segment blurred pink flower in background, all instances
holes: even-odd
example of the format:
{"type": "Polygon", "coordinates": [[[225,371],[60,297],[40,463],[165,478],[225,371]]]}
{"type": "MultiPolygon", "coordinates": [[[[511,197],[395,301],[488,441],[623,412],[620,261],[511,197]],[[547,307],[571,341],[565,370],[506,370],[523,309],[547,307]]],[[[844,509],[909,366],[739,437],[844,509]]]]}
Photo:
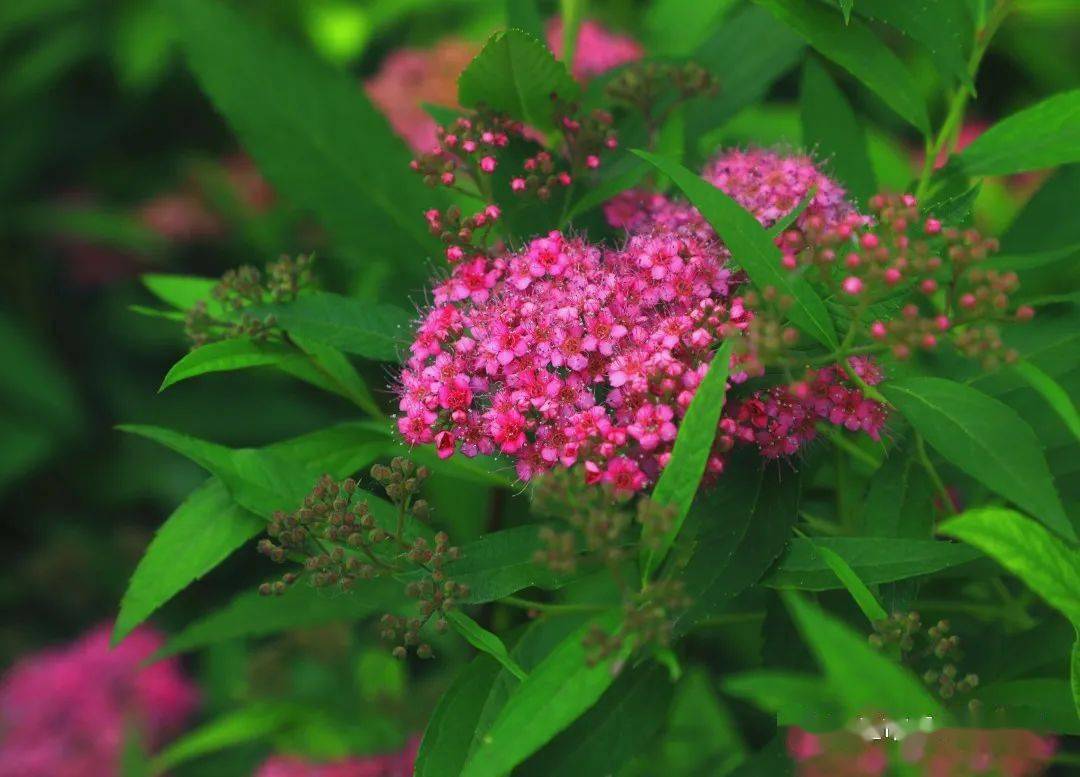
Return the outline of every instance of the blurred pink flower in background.
{"type": "MultiPolygon", "coordinates": [[[[571,70],[575,78],[584,81],[617,67],[642,58],[645,50],[634,38],[614,33],[595,21],[583,21],[580,28],[574,59],[571,70]]],[[[563,26],[560,17],[549,19],[546,29],[548,45],[557,57],[561,57],[562,47],[563,26]]]]}
{"type": "Polygon", "coordinates": [[[111,777],[116,774],[124,737],[133,725],[151,751],[179,732],[196,707],[199,698],[196,688],[183,674],[177,660],[169,659],[145,666],[140,664],[164,644],[161,635],[146,627],[136,630],[114,649],[109,648],[111,624],[101,625],[68,646],[42,651],[23,659],[6,674],[0,686],[0,777],[111,777]]]}
{"type": "Polygon", "coordinates": [[[457,77],[479,50],[476,45],[459,39],[447,38],[426,49],[403,48],[390,53],[383,62],[378,72],[366,82],[365,87],[369,98],[387,117],[392,127],[414,150],[425,152],[437,144],[436,123],[421,106],[425,102],[447,107],[457,107],[457,77]]]}
{"type": "Polygon", "coordinates": [[[409,777],[413,775],[415,761],[420,742],[419,738],[413,738],[401,752],[363,757],[355,757],[327,763],[316,763],[292,756],[274,756],[263,763],[256,773],[255,777],[409,777]]]}

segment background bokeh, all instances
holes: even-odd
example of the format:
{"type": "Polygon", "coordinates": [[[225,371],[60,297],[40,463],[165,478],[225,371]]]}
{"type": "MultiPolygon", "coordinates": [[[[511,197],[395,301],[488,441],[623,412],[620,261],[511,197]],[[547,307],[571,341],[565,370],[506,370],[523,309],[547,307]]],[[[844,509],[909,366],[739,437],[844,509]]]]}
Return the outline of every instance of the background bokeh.
{"type": "MultiPolygon", "coordinates": [[[[0,4],[0,442],[0,610],[0,669],[45,646],[63,643],[114,616],[128,577],[156,527],[205,477],[196,466],[158,446],[114,431],[119,422],[153,423],[230,445],[262,445],[349,417],[349,405],[278,375],[253,372],[208,376],[156,394],[161,377],[188,346],[175,322],[141,315],[132,308],[151,301],[137,276],[145,271],[216,275],[241,263],[262,264],[280,254],[316,250],[325,285],[364,297],[403,293],[388,281],[393,268],[373,266],[359,273],[355,262],[328,249],[320,228],[263,180],[188,73],[172,38],[167,10],[150,0],[6,0],[0,4]]],[[[421,730],[442,681],[411,683],[368,633],[332,627],[249,645],[227,644],[213,649],[187,666],[202,688],[205,715],[259,683],[313,709],[307,738],[329,755],[394,747],[410,732],[421,730]]],[[[445,94],[423,94],[432,103],[453,104],[454,73],[491,31],[505,24],[504,4],[490,0],[253,0],[237,3],[249,17],[357,78],[358,90],[398,48],[431,48],[450,36],[467,44],[446,54],[445,94]]],[[[960,140],[970,139],[996,119],[1080,82],[1080,4],[1067,0],[1025,0],[999,33],[980,73],[977,104],[960,140]]],[[[797,72],[789,72],[770,86],[767,101],[733,116],[716,134],[715,141],[785,145],[798,142],[797,72]]],[[[263,577],[257,554],[245,550],[171,602],[154,620],[165,632],[183,624],[263,577]]],[[[848,84],[864,115],[872,116],[871,150],[881,181],[902,188],[918,169],[920,149],[904,127],[865,91],[848,84]]],[[[700,46],[716,27],[707,19],[677,31],[658,25],[644,2],[594,0],[589,15],[618,31],[682,54],[700,46]]],[[[1042,181],[1033,175],[987,182],[976,205],[975,220],[992,233],[1003,232],[1042,181]]],[[[931,96],[937,88],[933,60],[904,40],[892,40],[931,96]]],[[[216,761],[220,773],[240,773],[266,749],[235,750],[216,761]]],[[[717,15],[734,2],[703,3],[717,15]]],[[[555,3],[540,3],[547,17],[555,13],[555,3]]],[[[371,385],[388,382],[374,371],[371,385]]]]}

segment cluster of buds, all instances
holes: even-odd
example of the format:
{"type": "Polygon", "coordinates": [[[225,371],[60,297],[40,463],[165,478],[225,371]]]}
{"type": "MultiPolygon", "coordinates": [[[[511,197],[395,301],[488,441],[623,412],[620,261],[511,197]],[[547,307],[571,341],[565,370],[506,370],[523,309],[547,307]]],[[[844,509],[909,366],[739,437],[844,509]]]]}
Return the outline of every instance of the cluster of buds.
{"type": "Polygon", "coordinates": [[[670,528],[676,511],[647,497],[632,501],[630,493],[616,490],[611,484],[605,483],[596,488],[589,484],[583,468],[554,470],[536,481],[532,491],[533,507],[537,514],[561,518],[569,524],[570,531],[560,531],[547,525],[539,531],[543,547],[534,554],[534,563],[544,566],[556,573],[572,573],[582,563],[597,562],[615,568],[640,547],[655,547],[670,528]]]}
{"type": "Polygon", "coordinates": [[[662,649],[669,647],[675,617],[689,607],[692,601],[685,591],[681,580],[661,580],[647,584],[643,589],[624,598],[622,624],[615,633],[610,633],[599,627],[594,627],[586,634],[583,643],[587,651],[587,664],[593,666],[620,652],[626,645],[636,651],[652,648],[662,649]]]}
{"type": "MultiPolygon", "coordinates": [[[[890,649],[898,652],[902,662],[920,673],[925,683],[933,688],[942,699],[951,699],[956,696],[970,693],[979,683],[978,675],[969,673],[961,676],[956,664],[963,657],[958,636],[950,633],[949,621],[943,620],[925,629],[918,612],[904,613],[894,613],[887,619],[874,624],[875,633],[869,636],[870,644],[880,649],[890,649]]],[[[978,704],[973,700],[970,704],[974,707],[978,704]]]]}
{"type": "Polygon", "coordinates": [[[1025,305],[1010,313],[1010,296],[1019,288],[1017,274],[978,267],[998,249],[997,240],[985,238],[977,231],[943,227],[940,219],[923,217],[912,194],[897,195],[876,195],[869,200],[872,218],[851,214],[834,224],[812,216],[799,227],[787,230],[780,238],[784,267],[793,270],[805,264],[817,267],[821,281],[842,299],[849,301],[859,315],[871,305],[906,292],[916,295],[892,320],[873,319],[866,326],[870,338],[901,360],[908,359],[918,350],[932,351],[949,338],[964,355],[981,360],[987,369],[1016,360],[1016,353],[1004,347],[994,321],[1029,320],[1035,312],[1025,305]]]}
{"type": "Polygon", "coordinates": [[[302,255],[294,259],[286,256],[268,264],[264,273],[254,266],[246,265],[227,271],[211,292],[212,299],[219,303],[224,312],[221,318],[211,315],[206,301],[199,301],[185,315],[185,332],[192,343],[192,349],[220,340],[239,337],[248,337],[261,341],[272,336],[277,321],[272,314],[262,315],[255,310],[258,306],[292,301],[313,285],[312,255],[302,255]]]}
{"type": "Polygon", "coordinates": [[[708,71],[696,63],[673,63],[651,61],[637,62],[626,67],[606,85],[605,94],[615,107],[623,107],[642,116],[651,135],[658,131],[672,111],[680,104],[697,97],[715,95],[719,88],[718,80],[708,71]]]}
{"type": "Polygon", "coordinates": [[[430,232],[438,236],[441,242],[446,245],[445,255],[448,262],[455,264],[467,259],[484,258],[498,251],[498,246],[492,247],[490,243],[492,227],[502,214],[497,205],[492,204],[469,216],[464,216],[459,206],[453,205],[447,208],[445,213],[433,208],[425,212],[425,216],[430,232]]]}
{"type": "Polygon", "coordinates": [[[420,642],[419,632],[432,618],[438,631],[446,630],[445,612],[469,592],[466,586],[449,579],[445,567],[460,558],[460,550],[452,545],[444,532],[437,533],[431,541],[409,529],[409,521],[429,519],[429,504],[418,496],[429,471],[401,457],[394,457],[389,466],[378,464],[371,468],[371,478],[380,484],[396,511],[395,521],[377,520],[356,481],[352,477],[339,482],[324,474],[294,513],[275,512],[268,527],[268,537],[258,542],[258,551],[278,564],[297,562],[301,571],[290,571],[274,582],[263,583],[258,589],[262,595],[280,595],[303,577],[317,588],[335,587],[348,592],[361,580],[392,576],[405,576],[410,579],[405,588],[406,595],[418,600],[419,618],[403,618],[388,613],[382,620],[382,636],[396,642],[394,654],[402,658],[412,646],[420,657],[431,657],[431,647],[420,642]]]}

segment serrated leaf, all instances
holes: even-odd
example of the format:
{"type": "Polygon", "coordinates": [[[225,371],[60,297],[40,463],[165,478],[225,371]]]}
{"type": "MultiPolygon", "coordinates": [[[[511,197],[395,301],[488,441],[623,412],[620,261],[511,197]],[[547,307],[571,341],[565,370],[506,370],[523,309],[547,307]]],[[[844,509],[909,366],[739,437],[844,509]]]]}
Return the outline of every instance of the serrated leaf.
{"type": "Polygon", "coordinates": [[[855,20],[846,25],[840,14],[822,4],[797,0],[759,0],[757,1],[809,42],[816,50],[848,71],[878,96],[889,107],[926,136],[930,131],[928,114],[918,86],[901,61],[861,21],[855,20]]]}
{"type": "Polygon", "coordinates": [[[808,57],[804,65],[800,99],[803,144],[821,159],[823,166],[845,186],[857,202],[864,203],[877,189],[873,169],[870,162],[864,130],[847,99],[816,57],[808,57]]]}
{"type": "Polygon", "coordinates": [[[642,580],[649,580],[663,561],[679,533],[699,487],[713,444],[726,396],[732,347],[730,340],[716,352],[681,423],[668,464],[664,468],[651,495],[652,500],[675,509],[675,513],[671,528],[661,540],[659,547],[642,551],[642,580]]]}
{"type": "Polygon", "coordinates": [[[454,629],[473,646],[479,650],[489,655],[497,661],[519,680],[527,679],[527,674],[521,667],[510,655],[505,645],[499,637],[481,626],[473,619],[458,610],[453,610],[447,613],[446,618],[454,629]]]}
{"type": "Polygon", "coordinates": [[[629,651],[628,644],[615,654],[591,666],[587,662],[587,650],[581,641],[595,625],[610,633],[619,623],[619,613],[611,613],[594,620],[569,635],[542,661],[530,671],[528,678],[513,691],[491,724],[481,736],[479,743],[462,770],[462,777],[500,777],[522,762],[592,707],[615,680],[620,666],[629,651]]]}
{"type": "Polygon", "coordinates": [[[153,658],[159,659],[180,653],[189,652],[224,641],[260,636],[335,622],[354,622],[382,612],[395,610],[408,602],[399,583],[390,579],[369,580],[351,592],[316,589],[304,580],[297,581],[280,596],[263,596],[253,589],[240,594],[224,607],[194,621],[169,640],[153,658]]]}
{"type": "Polygon", "coordinates": [[[430,190],[408,168],[410,153],[350,76],[334,69],[263,31],[223,4],[206,0],[169,0],[175,30],[198,81],[277,190],[286,193],[290,201],[315,214],[333,235],[336,247],[354,257],[392,260],[399,272],[418,279],[426,275],[425,260],[439,250],[418,214],[441,203],[441,194],[430,190]]]}
{"type": "MultiPolygon", "coordinates": [[[[219,477],[211,477],[168,517],[156,533],[128,583],[114,627],[113,642],[118,642],[151,614],[194,581],[211,571],[234,551],[261,531],[265,525],[264,519],[237,504],[219,477]]],[[[386,444],[379,435],[350,425],[342,425],[278,443],[266,449],[281,455],[295,456],[313,468],[322,468],[335,476],[343,477],[372,462],[385,451],[386,444]]]]}
{"type": "Polygon", "coordinates": [[[882,713],[894,719],[933,717],[936,725],[948,725],[952,716],[932,697],[918,678],[886,656],[877,652],[868,644],[865,636],[857,633],[836,618],[804,600],[801,596],[789,592],[782,595],[789,611],[828,679],[831,690],[839,698],[847,721],[868,713],[882,713]]]}
{"type": "Polygon", "coordinates": [[[1041,395],[1058,415],[1072,434],[1080,441],[1080,415],[1065,389],[1050,376],[1030,362],[1025,360],[1021,360],[1012,365],[1012,370],[1019,375],[1036,391],[1041,395]]]}
{"type": "Polygon", "coordinates": [[[969,510],[941,524],[937,529],[940,534],[953,537],[977,548],[997,561],[1047,602],[1065,615],[1074,625],[1080,628],[1080,552],[1050,534],[1044,527],[1021,514],[1005,508],[989,507],[969,510]]]}
{"type": "Polygon", "coordinates": [[[520,30],[511,29],[494,33],[480,53],[460,75],[458,83],[458,101],[462,106],[475,108],[482,105],[509,115],[541,129],[551,128],[554,122],[552,95],[556,94],[563,100],[574,100],[581,90],[563,63],[556,60],[549,49],[540,40],[520,30]]]}
{"type": "Polygon", "coordinates": [[[752,215],[720,190],[676,162],[635,148],[632,152],[652,164],[676,184],[710,224],[731,251],[734,259],[746,272],[757,287],[773,286],[782,294],[792,297],[793,303],[788,313],[792,321],[801,329],[831,349],[835,349],[838,343],[833,323],[822,300],[804,278],[784,269],[781,264],[781,253],[771,238],[752,215]]]}
{"type": "Polygon", "coordinates": [[[1080,161],[1080,89],[1058,94],[1002,120],[980,135],[959,154],[956,161],[969,176],[1004,175],[1046,168],[1080,161]]]}
{"type": "Polygon", "coordinates": [[[547,777],[551,775],[586,774],[590,775],[617,774],[621,766],[637,753],[647,748],[664,721],[665,714],[672,695],[672,686],[664,669],[656,663],[650,663],[624,672],[592,708],[532,757],[515,770],[514,774],[523,777],[547,777]]]}
{"type": "Polygon", "coordinates": [[[519,29],[532,36],[542,40],[544,33],[544,24],[535,0],[505,0],[506,12],[506,27],[519,29]]]}
{"type": "Polygon", "coordinates": [[[692,508],[683,533],[690,545],[692,554],[676,575],[693,601],[691,605],[675,622],[676,633],[685,633],[699,622],[723,610],[735,596],[757,583],[786,547],[797,516],[800,484],[797,473],[781,472],[776,467],[764,468],[758,456],[743,455],[732,458],[727,464],[724,475],[716,485],[702,492],[692,508]]]}
{"type": "Polygon", "coordinates": [[[812,591],[832,590],[841,587],[821,551],[826,550],[837,554],[867,584],[886,583],[934,573],[970,562],[980,557],[979,553],[960,545],[941,541],[884,537],[816,537],[812,540],[797,537],[792,539],[787,552],[762,581],[762,585],[772,588],[812,591]]]}
{"type": "Polygon", "coordinates": [[[1042,448],[1030,426],[1005,404],[963,384],[934,377],[914,377],[885,384],[879,389],[939,454],[972,477],[1031,513],[1064,537],[1075,540],[1076,532],[1066,516],[1055,488],[1042,448]]]}
{"type": "Polygon", "coordinates": [[[906,0],[902,3],[891,0],[860,0],[856,7],[858,15],[890,25],[926,48],[941,72],[968,88],[973,87],[968,70],[967,56],[971,40],[971,23],[962,6],[963,0],[906,0]]]}
{"type": "Polygon", "coordinates": [[[262,305],[253,308],[259,316],[273,315],[281,328],[295,336],[367,358],[386,361],[397,361],[410,331],[412,317],[405,311],[393,305],[376,304],[353,298],[326,292],[318,292],[304,295],[290,302],[262,305]]]}
{"type": "Polygon", "coordinates": [[[461,669],[448,690],[443,694],[430,718],[423,735],[415,765],[415,777],[458,777],[467,758],[472,737],[492,685],[499,672],[499,664],[486,655],[481,655],[461,669]]]}

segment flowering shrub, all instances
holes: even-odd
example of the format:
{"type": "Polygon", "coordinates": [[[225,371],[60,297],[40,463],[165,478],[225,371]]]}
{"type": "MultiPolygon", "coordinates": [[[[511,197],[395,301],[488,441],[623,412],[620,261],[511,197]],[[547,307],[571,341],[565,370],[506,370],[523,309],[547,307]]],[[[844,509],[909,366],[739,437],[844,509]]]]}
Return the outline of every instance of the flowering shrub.
{"type": "MultiPolygon", "coordinates": [[[[1074,760],[1080,573],[1073,473],[1080,428],[1075,402],[1075,221],[1047,204],[1076,199],[1076,91],[1064,91],[993,122],[988,115],[1031,95],[998,97],[977,70],[1017,3],[935,3],[932,25],[897,3],[649,3],[640,13],[567,1],[546,23],[530,1],[501,4],[301,4],[302,34],[357,72],[334,70],[216,1],[173,0],[163,12],[198,84],[250,154],[136,207],[111,232],[157,247],[156,260],[205,268],[202,275],[148,273],[143,282],[162,307],[132,306],[191,345],[164,376],[162,405],[124,405],[133,417],[198,406],[191,425],[238,448],[147,423],[120,427],[193,461],[210,476],[160,527],[135,570],[114,626],[69,650],[16,667],[4,686],[0,774],[227,773],[330,776],[739,773],[865,774],[1030,774],[1074,760]],[[992,226],[982,180],[1058,168],[1005,232],[992,226]],[[206,718],[171,745],[196,700],[174,661],[195,652],[206,718]],[[159,611],[172,636],[158,640],[139,625],[159,611]],[[988,114],[971,142],[963,131],[969,108],[988,114]],[[468,42],[505,10],[506,20],[481,44],[468,42]],[[213,406],[189,383],[206,378],[213,406]]],[[[190,474],[168,478],[148,456],[144,480],[171,494],[190,474]]]]}

